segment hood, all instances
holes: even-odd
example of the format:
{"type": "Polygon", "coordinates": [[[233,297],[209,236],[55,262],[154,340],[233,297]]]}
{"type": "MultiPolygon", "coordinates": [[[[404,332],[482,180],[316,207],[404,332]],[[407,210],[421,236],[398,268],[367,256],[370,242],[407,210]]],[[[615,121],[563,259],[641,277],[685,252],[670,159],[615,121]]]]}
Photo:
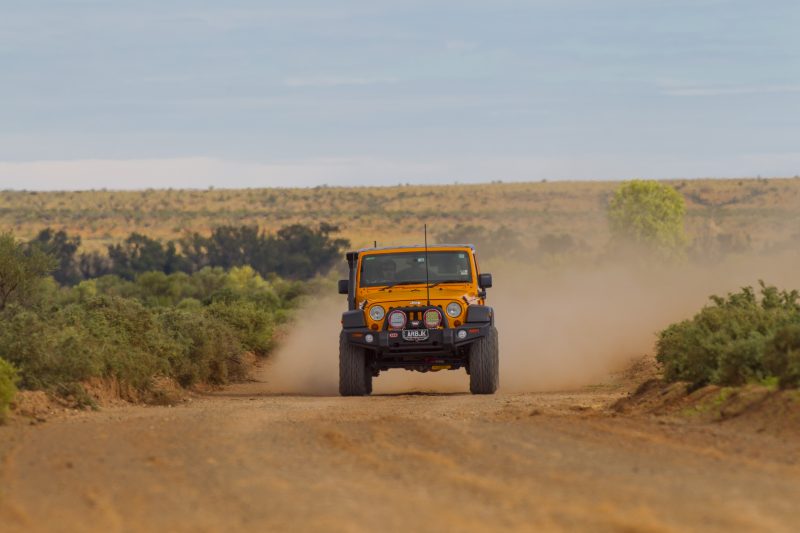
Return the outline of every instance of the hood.
{"type": "MultiPolygon", "coordinates": [[[[380,303],[387,307],[423,306],[427,305],[427,289],[423,286],[404,286],[381,290],[377,288],[364,289],[361,295],[361,301],[365,300],[371,305],[380,303]]],[[[430,296],[431,304],[445,307],[449,302],[456,301],[464,304],[464,297],[471,303],[477,300],[477,294],[469,284],[450,284],[430,288],[430,296]]]]}

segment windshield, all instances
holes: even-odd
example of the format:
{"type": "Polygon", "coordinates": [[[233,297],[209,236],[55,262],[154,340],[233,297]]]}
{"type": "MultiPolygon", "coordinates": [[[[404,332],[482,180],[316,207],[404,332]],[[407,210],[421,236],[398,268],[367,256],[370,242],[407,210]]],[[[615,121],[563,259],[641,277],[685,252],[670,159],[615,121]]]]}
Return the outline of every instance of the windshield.
{"type": "MultiPolygon", "coordinates": [[[[424,249],[419,251],[385,254],[365,255],[361,262],[360,287],[372,287],[401,284],[426,283],[426,261],[424,249]]],[[[467,283],[472,282],[472,271],[468,251],[428,251],[428,258],[429,282],[434,283],[446,283],[450,282],[467,283]]]]}

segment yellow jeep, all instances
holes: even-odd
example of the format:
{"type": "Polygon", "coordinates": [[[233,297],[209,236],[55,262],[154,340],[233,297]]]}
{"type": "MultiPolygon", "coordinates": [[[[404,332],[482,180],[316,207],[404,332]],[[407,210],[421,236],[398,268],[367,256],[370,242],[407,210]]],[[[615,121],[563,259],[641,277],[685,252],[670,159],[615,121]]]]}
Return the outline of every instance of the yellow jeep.
{"type": "Polygon", "coordinates": [[[493,394],[498,388],[498,333],[494,323],[494,309],[485,305],[486,289],[492,286],[491,274],[480,274],[473,245],[437,245],[428,247],[414,246],[363,249],[346,253],[349,270],[349,279],[339,281],[338,291],[348,297],[348,310],[343,313],[340,340],[340,394],[344,396],[369,395],[372,391],[372,379],[384,371],[395,368],[424,372],[465,368],[470,377],[470,389],[473,394],[493,394]]]}

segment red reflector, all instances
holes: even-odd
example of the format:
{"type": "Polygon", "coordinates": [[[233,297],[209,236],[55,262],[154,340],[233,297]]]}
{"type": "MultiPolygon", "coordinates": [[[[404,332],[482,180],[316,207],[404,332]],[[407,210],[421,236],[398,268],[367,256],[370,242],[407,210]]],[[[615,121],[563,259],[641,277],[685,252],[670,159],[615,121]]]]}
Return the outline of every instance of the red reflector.
{"type": "Polygon", "coordinates": [[[478,333],[480,330],[477,328],[473,328],[468,330],[468,332],[471,334],[478,333]]]}
{"type": "Polygon", "coordinates": [[[352,336],[354,338],[358,338],[363,337],[363,333],[353,333],[352,336]]]}
{"type": "Polygon", "coordinates": [[[454,325],[455,327],[459,327],[462,324],[460,320],[455,320],[454,325]]]}
{"type": "Polygon", "coordinates": [[[376,330],[376,332],[379,328],[377,324],[372,324],[371,327],[372,330],[376,330]]]}

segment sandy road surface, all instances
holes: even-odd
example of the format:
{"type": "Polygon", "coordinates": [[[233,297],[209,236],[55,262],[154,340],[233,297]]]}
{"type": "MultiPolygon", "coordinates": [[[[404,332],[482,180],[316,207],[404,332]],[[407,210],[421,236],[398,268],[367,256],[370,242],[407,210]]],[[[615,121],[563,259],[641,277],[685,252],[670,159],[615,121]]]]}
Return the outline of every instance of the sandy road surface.
{"type": "Polygon", "coordinates": [[[221,530],[422,531],[549,530],[633,531],[730,530],[792,531],[800,519],[800,443],[755,433],[741,435],[720,426],[694,426],[676,422],[615,416],[603,409],[615,395],[599,392],[521,394],[475,397],[466,394],[390,395],[360,398],[270,396],[251,384],[236,386],[177,407],[124,407],[54,419],[37,426],[14,425],[0,429],[0,522],[2,531],[75,530],[100,531],[217,531],[221,530]]]}

